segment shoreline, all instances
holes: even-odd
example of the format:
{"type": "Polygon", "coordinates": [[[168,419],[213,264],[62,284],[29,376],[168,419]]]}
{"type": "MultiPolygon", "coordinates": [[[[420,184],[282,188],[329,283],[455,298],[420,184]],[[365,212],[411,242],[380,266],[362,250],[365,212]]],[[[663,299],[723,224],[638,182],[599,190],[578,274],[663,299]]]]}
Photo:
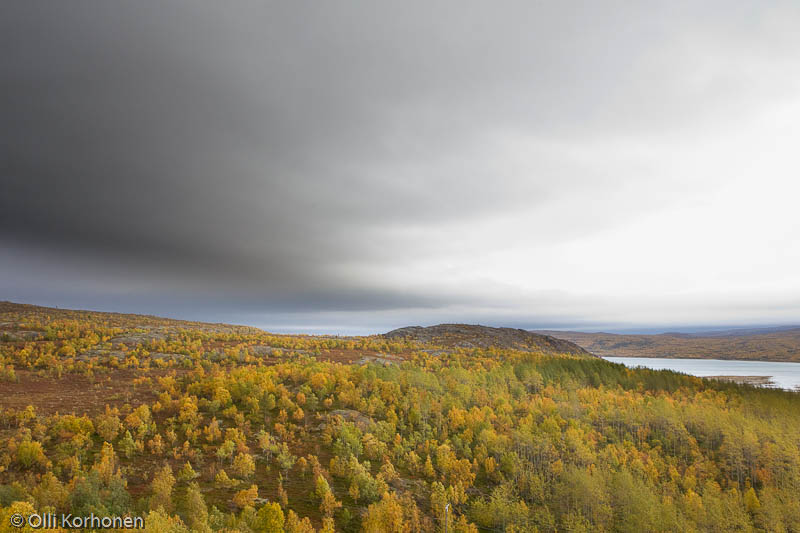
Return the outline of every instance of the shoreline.
{"type": "Polygon", "coordinates": [[[775,387],[776,383],[772,380],[772,376],[750,376],[728,375],[715,375],[713,376],[703,376],[704,378],[730,382],[739,384],[743,384],[766,387],[775,387]]]}

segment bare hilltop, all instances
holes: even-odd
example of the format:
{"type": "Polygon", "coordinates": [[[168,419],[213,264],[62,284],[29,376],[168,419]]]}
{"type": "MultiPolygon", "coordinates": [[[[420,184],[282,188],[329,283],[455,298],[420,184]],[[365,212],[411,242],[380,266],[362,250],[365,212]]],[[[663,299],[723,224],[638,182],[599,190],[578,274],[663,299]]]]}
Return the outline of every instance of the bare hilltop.
{"type": "Polygon", "coordinates": [[[547,353],[567,353],[579,355],[591,355],[588,351],[573,342],[548,335],[535,333],[521,329],[463,324],[442,324],[428,327],[412,326],[395,329],[382,336],[389,339],[402,339],[451,347],[474,348],[503,348],[524,351],[537,351],[547,353]]]}

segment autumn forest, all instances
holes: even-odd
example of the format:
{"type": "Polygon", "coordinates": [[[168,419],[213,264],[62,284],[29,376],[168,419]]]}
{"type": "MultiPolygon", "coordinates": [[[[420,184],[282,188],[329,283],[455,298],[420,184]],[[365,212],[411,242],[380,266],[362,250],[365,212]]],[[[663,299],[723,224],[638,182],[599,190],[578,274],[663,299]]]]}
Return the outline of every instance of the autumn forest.
{"type": "Polygon", "coordinates": [[[4,303],[2,307],[0,361],[0,531],[6,531],[12,513],[63,512],[144,517],[147,532],[298,532],[657,531],[800,531],[800,397],[795,393],[715,382],[664,371],[632,370],[586,354],[476,346],[433,339],[425,343],[410,338],[293,336],[273,335],[253,328],[174,321],[152,317],[58,310],[4,303]]]}

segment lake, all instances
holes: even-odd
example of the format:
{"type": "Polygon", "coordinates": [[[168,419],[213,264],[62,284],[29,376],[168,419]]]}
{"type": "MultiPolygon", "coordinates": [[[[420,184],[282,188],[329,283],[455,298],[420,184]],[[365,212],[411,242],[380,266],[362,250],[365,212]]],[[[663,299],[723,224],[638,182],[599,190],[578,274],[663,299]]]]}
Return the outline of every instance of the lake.
{"type": "Polygon", "coordinates": [[[700,377],[715,376],[769,376],[774,383],[774,387],[790,390],[797,390],[800,386],[800,363],[738,360],[661,358],[614,357],[604,357],[604,359],[630,367],[644,367],[657,370],[666,369],[700,377]]]}

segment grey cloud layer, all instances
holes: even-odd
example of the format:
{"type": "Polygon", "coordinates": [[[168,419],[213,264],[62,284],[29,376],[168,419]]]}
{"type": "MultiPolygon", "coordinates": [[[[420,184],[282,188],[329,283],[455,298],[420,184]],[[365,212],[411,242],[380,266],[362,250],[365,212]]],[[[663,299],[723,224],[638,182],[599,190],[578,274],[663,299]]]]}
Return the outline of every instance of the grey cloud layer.
{"type": "Polygon", "coordinates": [[[649,162],[614,161],[613,154],[599,167],[592,146],[600,136],[608,143],[670,142],[690,129],[730,119],[730,112],[749,114],[754,96],[780,98],[793,93],[790,84],[773,83],[796,57],[775,53],[797,43],[791,29],[797,11],[777,5],[767,10],[754,3],[650,5],[595,3],[565,7],[535,3],[359,3],[339,4],[178,2],[167,5],[28,2],[5,6],[0,22],[2,126],[0,133],[0,237],[9,253],[2,262],[6,291],[23,298],[57,278],[99,298],[113,285],[158,308],[171,292],[187,301],[206,293],[205,303],[243,309],[354,310],[430,308],[469,304],[494,305],[492,295],[475,287],[436,287],[436,278],[383,281],[382,272],[422,256],[477,254],[496,243],[556,241],[622,222],[675,199],[679,191],[649,162]],[[467,237],[482,223],[519,215],[532,222],[518,232],[478,242],[467,237]],[[507,146],[524,139],[525,163],[515,161],[507,146]],[[635,202],[613,196],[618,189],[642,190],[635,202]],[[615,215],[591,205],[606,194],[615,215]],[[42,252],[51,267],[27,268],[42,252]]]}

